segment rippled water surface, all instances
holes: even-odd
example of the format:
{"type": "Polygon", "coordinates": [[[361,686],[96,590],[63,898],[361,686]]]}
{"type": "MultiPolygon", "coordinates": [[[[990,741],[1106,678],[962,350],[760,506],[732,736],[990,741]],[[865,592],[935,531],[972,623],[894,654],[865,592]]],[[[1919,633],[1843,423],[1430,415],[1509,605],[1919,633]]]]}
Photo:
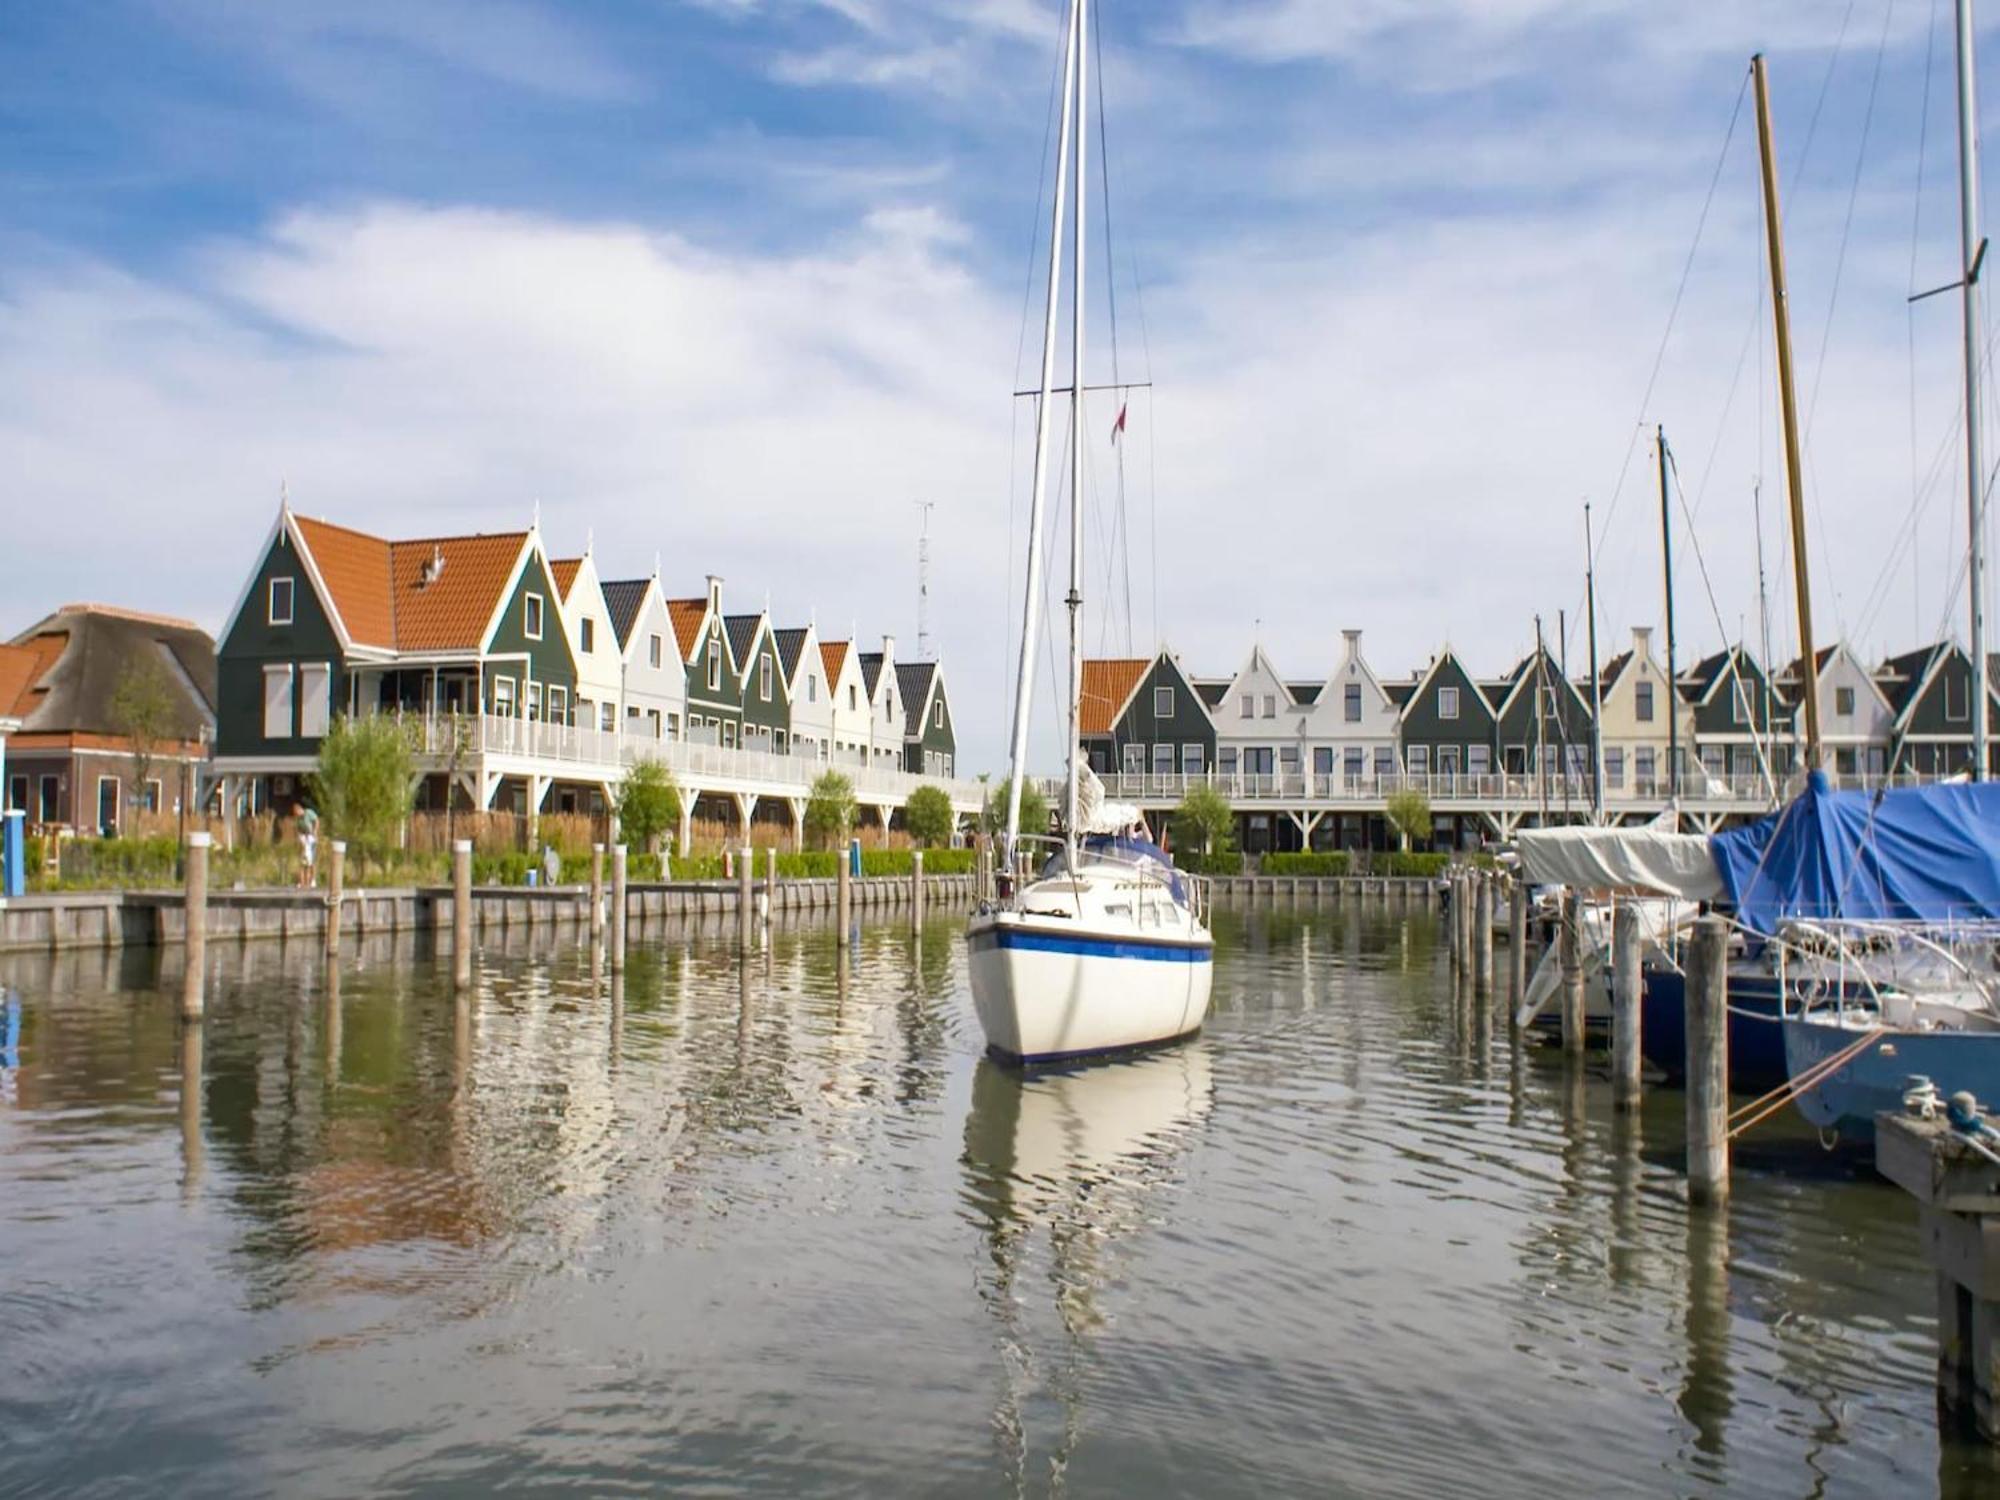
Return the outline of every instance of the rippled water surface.
{"type": "Polygon", "coordinates": [[[1455,1003],[1432,919],[1385,910],[1282,908],[1220,914],[1215,1016],[1200,1041],[1144,1060],[1025,1082],[982,1061],[956,922],[866,929],[847,963],[830,928],[781,929],[747,966],[721,931],[651,929],[615,983],[567,936],[487,950],[469,1001],[423,945],[371,943],[332,972],[305,946],[221,947],[209,1021],[184,1034],[175,1021],[176,953],[0,959],[0,1494],[475,1492],[492,1488],[779,1493],[1979,1495],[2000,1492],[1983,1452],[1939,1439],[1932,1399],[1932,1288],[1905,1200],[1791,1128],[1751,1145],[1726,1216],[1688,1213],[1677,1174],[1680,1095],[1657,1092],[1638,1121],[1613,1116],[1603,1073],[1510,1044],[1482,1007],[1455,1003]]]}

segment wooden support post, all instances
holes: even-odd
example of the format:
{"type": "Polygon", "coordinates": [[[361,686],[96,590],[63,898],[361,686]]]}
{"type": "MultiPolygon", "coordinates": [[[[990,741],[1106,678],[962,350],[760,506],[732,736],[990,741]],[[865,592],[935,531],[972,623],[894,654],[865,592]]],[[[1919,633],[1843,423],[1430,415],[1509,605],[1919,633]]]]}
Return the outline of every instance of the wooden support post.
{"type": "Polygon", "coordinates": [[[1582,910],[1581,899],[1574,890],[1564,895],[1559,933],[1559,957],[1561,980],[1561,1034],[1563,1051],[1570,1054],[1582,1054],[1585,1043],[1585,973],[1581,928],[1582,910]]]}
{"type": "Polygon", "coordinates": [[[594,941],[602,937],[604,926],[604,869],[605,845],[596,841],[592,846],[590,893],[589,934],[594,941]]]}
{"type": "Polygon", "coordinates": [[[1474,976],[1476,994],[1482,998],[1490,997],[1493,987],[1493,920],[1494,878],[1490,872],[1482,871],[1477,875],[1477,891],[1473,914],[1474,976]]]}
{"type": "Polygon", "coordinates": [[[1462,870],[1458,878],[1458,887],[1454,904],[1455,912],[1454,928],[1457,945],[1457,955],[1460,970],[1469,980],[1473,956],[1473,928],[1475,896],[1473,875],[1469,870],[1462,870]]]}
{"type": "Polygon", "coordinates": [[[1459,936],[1459,924],[1462,914],[1462,903],[1461,880],[1458,872],[1454,870],[1447,877],[1446,939],[1452,971],[1456,975],[1461,969],[1461,950],[1459,936]]]}
{"type": "Polygon", "coordinates": [[[621,843],[614,846],[611,852],[612,872],[612,894],[610,914],[611,945],[611,970],[614,975],[621,973],[625,967],[628,923],[627,904],[627,881],[628,853],[627,846],[621,843]]]}
{"type": "Polygon", "coordinates": [[[469,989],[472,982],[472,840],[462,839],[453,842],[453,965],[454,987],[459,990],[469,989]]]}
{"type": "Polygon", "coordinates": [[[917,848],[912,855],[911,902],[911,920],[912,930],[921,930],[924,918],[925,889],[924,884],[924,851],[917,848]]]}
{"type": "Polygon", "coordinates": [[[840,851],[837,867],[836,892],[836,914],[840,943],[844,946],[851,926],[852,912],[851,861],[849,851],[843,847],[840,851]]]}
{"type": "Polygon", "coordinates": [[[1726,922],[1718,916],[1698,918],[1687,951],[1685,990],[1686,1059],[1686,1168],[1690,1201],[1698,1203],[1725,1203],[1729,1192],[1726,922]]]}
{"type": "Polygon", "coordinates": [[[1508,894],[1509,907],[1508,1006],[1510,1017],[1517,1017],[1527,988],[1528,962],[1528,888],[1525,880],[1514,878],[1509,881],[1508,894]]]}
{"type": "Polygon", "coordinates": [[[776,909],[777,903],[777,865],[778,851],[774,844],[766,850],[766,872],[764,888],[765,903],[762,915],[764,923],[768,925],[776,909]]]}
{"type": "Polygon", "coordinates": [[[184,907],[185,924],[184,939],[185,966],[181,1013],[185,1021],[200,1021],[205,1014],[205,977],[207,926],[208,865],[212,837],[206,830],[189,833],[186,847],[184,907]]]}
{"type": "Polygon", "coordinates": [[[326,903],[325,928],[325,951],[329,957],[337,957],[339,952],[343,903],[344,869],[346,841],[336,840],[329,843],[328,884],[326,903]]]}
{"type": "Polygon", "coordinates": [[[1639,909],[1630,901],[1618,903],[1614,913],[1612,955],[1612,1034],[1613,1100],[1615,1109],[1629,1111],[1638,1108],[1641,1095],[1641,1042],[1642,996],[1641,954],[1643,943],[1639,909]]]}
{"type": "Polygon", "coordinates": [[[738,894],[738,918],[740,945],[744,952],[749,952],[754,945],[754,851],[746,844],[739,851],[736,867],[738,894]]]}

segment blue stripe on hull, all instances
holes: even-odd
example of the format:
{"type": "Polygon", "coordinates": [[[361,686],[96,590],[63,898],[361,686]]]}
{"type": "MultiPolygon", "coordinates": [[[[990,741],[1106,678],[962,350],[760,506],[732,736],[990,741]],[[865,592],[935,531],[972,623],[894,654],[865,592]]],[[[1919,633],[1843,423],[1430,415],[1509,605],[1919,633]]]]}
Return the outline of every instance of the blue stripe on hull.
{"type": "Polygon", "coordinates": [[[969,936],[969,945],[974,948],[989,945],[1005,949],[1066,954],[1094,957],[1182,963],[1207,963],[1212,961],[1212,948],[1204,945],[1164,943],[1139,940],[1049,933],[1035,930],[996,926],[969,936]]]}
{"type": "Polygon", "coordinates": [[[1198,1034],[1201,1028],[1197,1026],[1180,1034],[1152,1041],[1113,1047],[1037,1054],[1022,1056],[990,1043],[987,1049],[988,1056],[1005,1066],[1025,1068],[1136,1055],[1185,1042],[1198,1034]]]}

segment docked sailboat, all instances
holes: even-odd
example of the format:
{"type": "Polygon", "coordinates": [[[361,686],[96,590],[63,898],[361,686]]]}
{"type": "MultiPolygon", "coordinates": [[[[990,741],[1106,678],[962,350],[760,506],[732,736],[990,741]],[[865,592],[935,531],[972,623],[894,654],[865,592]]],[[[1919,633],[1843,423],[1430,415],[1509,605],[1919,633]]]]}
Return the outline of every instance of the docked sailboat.
{"type": "Polygon", "coordinates": [[[1007,812],[996,896],[976,909],[968,925],[969,968],[975,1006],[991,1052],[1007,1062],[1036,1063],[1092,1056],[1171,1042],[1195,1033],[1206,1019],[1211,987],[1213,948],[1200,878],[1180,872],[1145,834],[1137,807],[1107,801],[1078,743],[1082,658],[1085,335],[1088,53],[1087,0],[1072,0],[1065,45],[1064,84],[1051,228],[1019,662],[1015,686],[1007,812]],[[1071,250],[1070,477],[1066,774],[1061,835],[1025,834],[1019,826],[1041,608],[1042,544],[1046,506],[1066,209],[1071,250]]]}

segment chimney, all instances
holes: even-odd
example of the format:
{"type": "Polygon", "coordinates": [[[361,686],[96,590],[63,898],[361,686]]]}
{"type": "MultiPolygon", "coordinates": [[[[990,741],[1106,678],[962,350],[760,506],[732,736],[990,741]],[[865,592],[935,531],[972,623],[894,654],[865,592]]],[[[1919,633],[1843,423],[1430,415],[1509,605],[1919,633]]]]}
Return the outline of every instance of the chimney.
{"type": "Polygon", "coordinates": [[[1350,658],[1359,658],[1361,643],[1363,631],[1358,628],[1346,628],[1342,632],[1346,647],[1347,653],[1350,658]]]}
{"type": "Polygon", "coordinates": [[[1651,627],[1634,627],[1632,631],[1633,649],[1636,657],[1645,661],[1651,661],[1651,641],[1652,631],[1651,627]]]}
{"type": "Polygon", "coordinates": [[[894,636],[885,633],[882,638],[882,653],[886,662],[893,662],[895,640],[894,636]]]}
{"type": "Polygon", "coordinates": [[[724,579],[717,575],[707,575],[707,588],[709,608],[717,614],[721,612],[721,590],[724,579]]]}

